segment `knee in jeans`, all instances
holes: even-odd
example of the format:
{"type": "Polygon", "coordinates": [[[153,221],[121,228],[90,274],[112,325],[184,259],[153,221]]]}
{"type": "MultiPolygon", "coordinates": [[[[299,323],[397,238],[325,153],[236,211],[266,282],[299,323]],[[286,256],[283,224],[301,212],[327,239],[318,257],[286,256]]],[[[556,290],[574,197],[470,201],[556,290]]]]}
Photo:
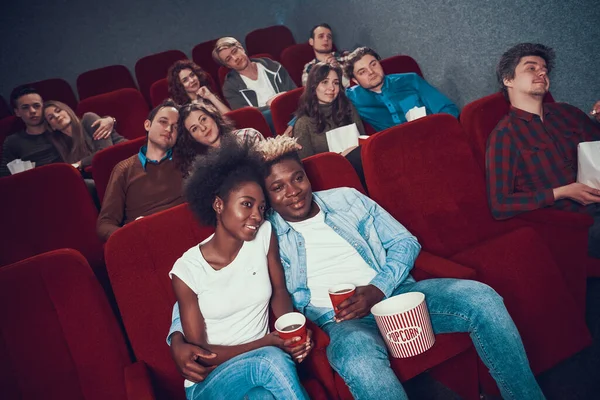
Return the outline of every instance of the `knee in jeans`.
{"type": "Polygon", "coordinates": [[[269,369],[276,368],[280,370],[286,370],[295,369],[294,363],[289,354],[285,352],[279,348],[273,346],[269,346],[261,349],[260,357],[261,365],[269,369]]]}
{"type": "Polygon", "coordinates": [[[384,346],[374,340],[370,333],[359,330],[349,330],[341,339],[330,343],[326,350],[328,358],[333,365],[367,365],[371,362],[380,358],[388,360],[387,352],[384,346]]]}

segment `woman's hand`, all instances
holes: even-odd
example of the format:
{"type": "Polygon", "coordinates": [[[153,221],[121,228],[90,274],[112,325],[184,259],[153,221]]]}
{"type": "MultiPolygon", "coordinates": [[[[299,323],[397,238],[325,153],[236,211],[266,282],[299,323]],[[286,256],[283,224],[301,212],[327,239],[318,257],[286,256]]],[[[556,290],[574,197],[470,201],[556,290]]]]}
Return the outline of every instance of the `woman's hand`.
{"type": "Polygon", "coordinates": [[[196,94],[200,97],[206,100],[211,100],[214,95],[207,86],[202,86],[197,92],[196,94]]]}
{"type": "Polygon", "coordinates": [[[280,337],[278,332],[274,331],[267,335],[267,344],[273,346],[278,347],[290,355],[296,361],[300,363],[306,358],[312,349],[313,345],[312,340],[312,331],[307,328],[307,335],[305,343],[298,343],[300,336],[285,340],[280,337]]]}
{"type": "Polygon", "coordinates": [[[115,121],[113,117],[104,117],[106,118],[101,118],[97,120],[92,124],[92,128],[97,127],[93,135],[93,140],[102,140],[107,138],[111,135],[114,125],[114,121],[115,121]]]}
{"type": "Polygon", "coordinates": [[[592,108],[591,115],[594,116],[597,121],[600,122],[600,101],[597,101],[592,108]]]}
{"type": "Polygon", "coordinates": [[[206,367],[200,364],[201,359],[211,359],[216,357],[216,355],[203,349],[200,347],[186,343],[181,332],[175,332],[171,337],[171,355],[180,374],[186,379],[196,383],[203,381],[216,366],[212,366],[206,367]]]}

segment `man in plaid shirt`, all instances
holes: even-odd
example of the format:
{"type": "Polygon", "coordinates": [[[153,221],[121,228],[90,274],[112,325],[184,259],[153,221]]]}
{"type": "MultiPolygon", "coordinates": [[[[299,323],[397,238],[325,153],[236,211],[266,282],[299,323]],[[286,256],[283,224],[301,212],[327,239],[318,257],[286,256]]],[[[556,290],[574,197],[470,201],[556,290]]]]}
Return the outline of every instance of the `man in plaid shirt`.
{"type": "MultiPolygon", "coordinates": [[[[348,52],[341,54],[333,51],[333,36],[331,27],[327,23],[322,23],[312,28],[309,40],[309,44],[313,49],[316,58],[304,65],[302,77],[302,85],[306,86],[308,75],[313,66],[318,62],[325,62],[333,65],[340,66],[347,61],[348,56],[348,52]]],[[[345,88],[349,87],[350,82],[346,76],[342,76],[342,83],[345,88]]]]}
{"type": "MultiPolygon", "coordinates": [[[[504,93],[511,105],[509,113],[498,124],[488,139],[486,162],[488,197],[493,216],[497,219],[506,219],[523,212],[551,206],[567,211],[588,212],[594,216],[595,223],[591,230],[589,243],[590,255],[600,258],[600,191],[577,182],[577,146],[580,142],[600,140],[600,125],[577,108],[564,103],[542,103],[549,88],[549,73],[554,63],[554,50],[540,44],[522,43],[508,50],[502,57],[497,68],[497,78],[504,93]]],[[[600,101],[593,108],[600,110],[600,101]]],[[[598,120],[600,114],[593,112],[598,120]]]]}

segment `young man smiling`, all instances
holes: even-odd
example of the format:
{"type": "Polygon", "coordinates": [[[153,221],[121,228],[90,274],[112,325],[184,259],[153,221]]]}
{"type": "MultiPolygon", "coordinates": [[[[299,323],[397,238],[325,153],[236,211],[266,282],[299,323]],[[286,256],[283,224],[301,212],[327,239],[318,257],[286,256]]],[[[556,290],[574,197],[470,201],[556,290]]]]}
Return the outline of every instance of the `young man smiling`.
{"type": "Polygon", "coordinates": [[[600,259],[600,191],[577,181],[577,147],[580,142],[600,140],[600,126],[579,109],[565,103],[542,103],[550,85],[549,74],[553,67],[555,55],[552,49],[541,44],[523,43],[513,47],[503,54],[497,67],[497,78],[500,86],[511,106],[509,112],[498,124],[488,139],[486,162],[488,197],[493,216],[497,219],[507,219],[520,213],[550,206],[567,211],[586,212],[594,216],[594,224],[589,232],[588,250],[591,256],[600,259]]]}
{"type": "MultiPolygon", "coordinates": [[[[327,355],[330,363],[344,380],[356,399],[407,399],[406,393],[390,366],[387,350],[370,308],[384,298],[412,291],[424,292],[435,333],[469,332],[477,351],[495,379],[504,399],[544,399],[543,395],[532,373],[518,332],[499,295],[487,285],[474,281],[454,279],[429,279],[416,282],[410,273],[420,249],[417,239],[388,213],[372,200],[353,189],[339,188],[314,193],[298,155],[294,139],[281,136],[261,143],[258,147],[263,153],[268,169],[265,185],[272,210],[267,216],[277,236],[282,264],[285,272],[287,289],[291,294],[294,307],[322,328],[330,337],[327,355]],[[335,316],[328,294],[328,288],[338,283],[352,283],[357,287],[354,295],[341,304],[339,313],[335,316]]],[[[184,375],[191,376],[187,361],[202,353],[202,349],[185,344],[178,332],[178,341],[172,343],[173,358],[184,375]]],[[[181,331],[178,310],[175,309],[171,333],[181,331]]]]}

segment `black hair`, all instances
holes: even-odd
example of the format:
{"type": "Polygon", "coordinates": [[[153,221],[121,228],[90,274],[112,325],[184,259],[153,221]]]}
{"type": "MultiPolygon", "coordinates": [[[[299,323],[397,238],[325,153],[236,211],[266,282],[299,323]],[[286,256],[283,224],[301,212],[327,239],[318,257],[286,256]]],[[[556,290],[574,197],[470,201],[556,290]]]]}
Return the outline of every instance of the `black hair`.
{"type": "Polygon", "coordinates": [[[238,143],[237,141],[232,141],[196,159],[191,174],[184,185],[184,195],[192,212],[202,224],[216,226],[217,222],[216,212],[213,208],[214,199],[218,196],[226,202],[230,193],[244,183],[253,182],[258,184],[265,194],[264,179],[264,164],[260,155],[249,142],[238,143]]]}
{"type": "Polygon", "coordinates": [[[379,61],[381,58],[373,49],[366,47],[359,47],[349,54],[347,59],[343,66],[344,72],[346,76],[349,80],[354,78],[354,64],[367,55],[371,55],[379,61]]]}
{"type": "Polygon", "coordinates": [[[30,86],[25,85],[21,85],[13,89],[10,95],[10,101],[13,108],[17,108],[17,100],[21,97],[30,94],[37,94],[41,96],[37,90],[30,86]]]}
{"type": "Polygon", "coordinates": [[[320,27],[326,28],[332,32],[333,32],[332,28],[326,23],[320,23],[312,28],[310,32],[309,38],[315,39],[314,38],[314,34],[316,29],[320,27]]]}
{"type": "Polygon", "coordinates": [[[555,54],[553,49],[542,44],[526,43],[520,43],[507,50],[501,57],[496,69],[496,73],[499,86],[503,92],[506,99],[508,100],[508,92],[503,79],[514,79],[516,67],[522,58],[528,56],[537,56],[542,58],[546,63],[546,67],[549,75],[554,66],[555,54]]]}
{"type": "Polygon", "coordinates": [[[287,160],[291,160],[296,161],[303,169],[304,166],[297,150],[287,152],[275,158],[264,163],[264,178],[268,177],[271,172],[271,168],[275,165],[287,160]]]}
{"type": "Polygon", "coordinates": [[[151,123],[152,123],[157,113],[163,108],[171,107],[177,109],[179,108],[177,104],[171,99],[166,99],[160,104],[151,110],[147,118],[151,123]]]}

